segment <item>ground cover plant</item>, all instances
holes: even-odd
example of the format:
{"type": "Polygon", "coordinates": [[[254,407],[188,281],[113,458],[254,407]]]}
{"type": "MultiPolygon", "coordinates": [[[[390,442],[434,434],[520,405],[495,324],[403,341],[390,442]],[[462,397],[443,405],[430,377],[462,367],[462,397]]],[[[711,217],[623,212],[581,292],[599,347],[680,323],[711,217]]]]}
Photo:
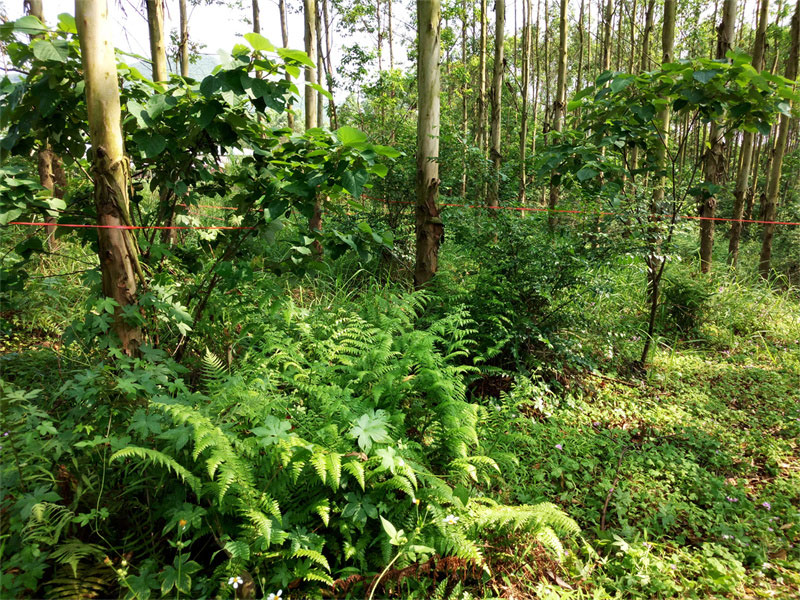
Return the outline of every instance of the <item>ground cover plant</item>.
{"type": "MultiPolygon", "coordinates": [[[[259,1],[248,3],[248,24],[210,66],[189,36],[186,2],[178,2],[171,74],[165,52],[163,1],[143,4],[153,48],[149,59],[118,48],[105,0],[76,0],[74,14],[49,15],[39,2],[25,2],[27,15],[0,8],[4,76],[0,86],[0,598],[426,598],[449,599],[796,598],[800,592],[800,297],[798,290],[797,66],[800,49],[800,5],[742,7],[727,0],[710,15],[696,3],[538,3],[520,0],[521,26],[503,22],[512,5],[482,3],[419,1],[412,22],[413,67],[394,62],[392,2],[304,1],[305,51],[276,46],[261,33],[259,1]],[[335,25],[378,43],[330,48],[335,25]]],[[[218,10],[213,3],[191,3],[200,15],[218,10]]]]}

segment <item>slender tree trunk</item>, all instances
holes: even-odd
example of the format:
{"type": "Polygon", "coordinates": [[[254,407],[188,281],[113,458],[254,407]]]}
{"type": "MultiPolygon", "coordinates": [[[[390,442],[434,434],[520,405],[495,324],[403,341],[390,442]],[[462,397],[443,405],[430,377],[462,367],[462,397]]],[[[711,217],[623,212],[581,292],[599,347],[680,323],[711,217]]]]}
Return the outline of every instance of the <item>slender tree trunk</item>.
{"type": "Polygon", "coordinates": [[[655,0],[649,0],[647,7],[645,19],[645,26],[642,35],[642,44],[641,42],[642,51],[640,65],[640,71],[647,71],[650,64],[650,38],[654,25],[654,14],[655,0]]]}
{"type": "Polygon", "coordinates": [[[481,4],[481,9],[480,16],[481,22],[480,39],[479,62],[479,81],[478,86],[479,90],[477,106],[478,110],[478,127],[477,144],[480,150],[485,154],[487,146],[487,112],[486,108],[487,94],[487,70],[486,66],[487,44],[487,0],[480,0],[481,4]]]}
{"type": "MultiPolygon", "coordinates": [[[[56,198],[62,198],[66,182],[60,158],[50,150],[49,146],[46,144],[37,151],[37,162],[40,184],[56,198]],[[63,180],[59,186],[56,174],[57,169],[63,180]]],[[[41,0],[25,0],[24,7],[28,14],[37,18],[44,24],[44,14],[41,0]]],[[[57,246],[55,238],[55,227],[47,226],[47,239],[48,247],[51,252],[55,250],[57,246]]],[[[46,215],[45,223],[55,223],[56,219],[46,215]]],[[[42,36],[30,36],[32,40],[42,36]]]]}
{"type": "Polygon", "coordinates": [[[185,78],[189,77],[189,53],[188,30],[188,18],[186,0],[179,0],[179,14],[180,36],[180,45],[179,49],[180,63],[180,68],[181,76],[185,78]]]}
{"type": "Polygon", "coordinates": [[[613,0],[607,0],[605,7],[603,23],[602,61],[601,72],[609,70],[611,66],[612,40],[611,34],[612,32],[612,24],[614,13],[614,9],[613,0]]]}
{"type": "MultiPolygon", "coordinates": [[[[288,48],[289,42],[288,28],[286,10],[286,0],[279,0],[279,12],[282,40],[282,44],[284,48],[288,48]]],[[[294,129],[294,114],[291,107],[291,104],[287,104],[287,124],[290,129],[294,129]]],[[[289,73],[285,73],[285,80],[291,84],[291,77],[289,73]]]]}
{"type": "MultiPolygon", "coordinates": [[[[328,0],[323,0],[323,11],[325,31],[326,51],[326,72],[327,86],[328,90],[331,95],[331,99],[329,102],[329,108],[330,128],[334,130],[338,128],[338,121],[335,101],[333,100],[334,84],[332,62],[332,54],[330,30],[330,19],[328,7],[328,0]]],[[[393,131],[392,136],[395,136],[393,131]]]]}
{"type": "MultiPolygon", "coordinates": [[[[317,57],[316,12],[316,0],[304,0],[304,12],[305,30],[304,37],[306,54],[313,60],[317,57]]],[[[308,85],[306,85],[304,94],[305,100],[305,128],[309,129],[317,127],[316,116],[317,118],[317,92],[308,85]]],[[[306,67],[305,72],[305,80],[307,84],[311,84],[317,84],[317,71],[316,67],[306,67]]]]}
{"type": "MultiPolygon", "coordinates": [[[[559,30],[559,47],[556,97],[553,104],[553,113],[554,129],[556,133],[561,133],[563,129],[564,116],[566,104],[566,80],[567,58],[567,0],[561,0],[560,5],[559,30]]],[[[556,208],[559,197],[559,188],[551,177],[548,203],[548,207],[551,212],[556,208]]],[[[551,226],[555,224],[555,215],[550,212],[548,219],[551,226]]]]}
{"type": "MultiPolygon", "coordinates": [[[[388,12],[387,16],[388,24],[387,22],[388,36],[389,52],[390,66],[390,70],[394,69],[393,39],[393,25],[392,4],[392,0],[386,0],[388,12]]],[[[466,15],[464,18],[466,19],[466,15]]]]}
{"type": "Polygon", "coordinates": [[[416,260],[414,277],[415,287],[421,288],[434,276],[438,268],[438,251],[443,235],[443,227],[438,208],[439,170],[438,166],[440,125],[440,35],[441,11],[440,0],[417,0],[418,30],[418,64],[417,68],[418,94],[416,205],[416,260]]]}
{"type": "Polygon", "coordinates": [[[376,12],[375,10],[377,27],[377,47],[378,69],[380,73],[383,70],[382,65],[383,37],[383,32],[381,18],[381,0],[376,0],[376,12]]]}
{"type": "MultiPolygon", "coordinates": [[[[746,197],[749,186],[749,179],[753,154],[755,134],[746,131],[743,135],[741,150],[741,163],[738,170],[734,194],[734,200],[733,219],[729,243],[728,259],[735,269],[738,265],[740,239],[743,223],[735,220],[741,219],[744,211],[746,197]]],[[[769,0],[761,0],[757,30],[754,43],[752,65],[758,71],[762,70],[769,5],[769,0]]]]}
{"type": "MultiPolygon", "coordinates": [[[[704,168],[706,181],[719,185],[724,184],[727,168],[725,157],[726,144],[718,124],[715,120],[711,123],[710,136],[710,144],[706,153],[704,168]]],[[[711,272],[712,261],[714,230],[714,218],[716,210],[717,200],[714,195],[706,195],[701,202],[700,216],[707,218],[700,220],[700,248],[701,272],[707,273],[711,272]]],[[[727,52],[732,47],[736,14],[737,0],[724,0],[722,20],[717,30],[718,34],[716,54],[716,59],[724,59],[727,52]]]]}
{"type": "Polygon", "coordinates": [[[636,38],[635,32],[636,30],[637,4],[637,0],[633,0],[633,4],[632,8],[631,17],[629,20],[630,32],[630,48],[628,68],[628,73],[634,73],[635,58],[636,38]]]}
{"type": "Polygon", "coordinates": [[[162,82],[167,80],[166,49],[164,38],[164,29],[163,0],[147,0],[146,3],[151,54],[153,80],[157,82],[162,82]]]}
{"type": "MultiPolygon", "coordinates": [[[[317,34],[316,30],[317,18],[316,0],[304,0],[304,16],[305,26],[304,37],[306,54],[313,60],[317,55],[317,34]]],[[[317,92],[309,85],[305,85],[305,130],[317,127],[317,92]]],[[[318,196],[315,201],[313,214],[309,222],[309,226],[312,231],[322,231],[322,201],[318,196]]],[[[305,79],[307,84],[317,84],[317,67],[305,67],[305,79]]],[[[322,254],[321,244],[315,242],[314,246],[317,254],[322,254]]]]}
{"type": "Polygon", "coordinates": [[[578,68],[576,76],[577,79],[576,84],[576,91],[580,91],[582,88],[583,61],[584,47],[584,22],[585,0],[581,0],[578,22],[578,68]]]}
{"type": "Polygon", "coordinates": [[[538,101],[540,90],[540,69],[539,48],[540,16],[541,0],[537,0],[537,9],[535,30],[536,34],[532,42],[532,47],[535,54],[535,81],[533,93],[533,101],[532,114],[533,112],[531,143],[531,156],[535,158],[536,152],[537,129],[538,117],[538,101]]]}
{"type": "Polygon", "coordinates": [[[468,116],[467,99],[468,73],[467,42],[467,23],[468,17],[466,0],[462,0],[461,7],[462,11],[461,48],[461,55],[463,70],[463,77],[461,85],[462,107],[462,160],[461,189],[460,194],[462,199],[466,197],[467,177],[468,116]]]}
{"type": "MultiPolygon", "coordinates": [[[[766,196],[765,209],[765,221],[775,221],[777,206],[784,154],[786,148],[790,123],[790,117],[782,113],[780,117],[777,144],[775,148],[766,196]]],[[[795,80],[798,74],[798,58],[800,54],[800,0],[797,1],[791,24],[791,46],[785,73],[786,79],[795,80]]],[[[762,245],[759,263],[759,274],[764,279],[768,279],[771,267],[772,242],[776,225],[769,223],[765,223],[762,232],[762,245]]]]}
{"type": "MultiPolygon", "coordinates": [[[[320,9],[319,3],[317,3],[315,9],[315,19],[317,54],[316,63],[317,61],[318,82],[322,87],[323,79],[324,67],[322,39],[322,29],[320,9]]],[[[322,127],[324,124],[324,97],[321,92],[317,92],[317,126],[322,127]]]]}
{"type": "MultiPolygon", "coordinates": [[[[640,361],[642,367],[646,364],[652,342],[659,299],[660,284],[666,264],[661,249],[659,226],[664,224],[657,217],[664,203],[667,181],[666,174],[671,124],[670,106],[667,102],[658,113],[657,120],[661,133],[662,143],[658,145],[656,153],[656,162],[657,178],[649,209],[650,219],[647,235],[647,241],[650,249],[646,260],[647,268],[647,295],[650,306],[648,326],[648,332],[640,361]]],[[[662,64],[671,63],[674,59],[674,41],[676,6],[676,0],[664,0],[664,16],[662,30],[662,64]]]]}
{"type": "MultiPolygon", "coordinates": [[[[763,137],[759,135],[755,145],[754,153],[752,161],[752,171],[751,182],[747,190],[744,215],[744,219],[747,221],[752,220],[755,197],[755,192],[758,185],[759,170],[761,159],[761,151],[764,142],[763,137]]],[[[746,235],[749,230],[749,223],[745,222],[742,229],[746,235]]]]}
{"type": "Polygon", "coordinates": [[[252,0],[252,18],[253,32],[260,34],[261,33],[260,18],[260,13],[259,0],[252,0]]]}
{"type": "Polygon", "coordinates": [[[520,183],[518,199],[523,205],[526,201],[527,178],[526,173],[526,160],[528,129],[528,100],[530,68],[531,34],[531,0],[523,0],[522,22],[523,34],[522,59],[522,105],[520,127],[520,183]]]}
{"type": "Polygon", "coordinates": [[[130,225],[128,206],[129,170],[127,158],[124,154],[116,60],[108,15],[107,0],[75,0],[76,21],[81,50],[93,161],[93,172],[95,184],[94,196],[98,220],[98,237],[103,293],[117,302],[114,317],[114,326],[124,352],[129,355],[137,354],[142,337],[141,330],[124,319],[125,308],[136,304],[137,274],[143,279],[139,265],[136,245],[130,231],[113,227],[130,225]]]}
{"type": "Polygon", "coordinates": [[[505,0],[495,0],[496,23],[495,34],[495,46],[492,85],[491,90],[491,147],[490,151],[493,169],[488,206],[493,207],[499,206],[499,195],[500,171],[502,158],[501,149],[501,125],[502,103],[502,92],[504,65],[504,38],[505,16],[505,0]]]}

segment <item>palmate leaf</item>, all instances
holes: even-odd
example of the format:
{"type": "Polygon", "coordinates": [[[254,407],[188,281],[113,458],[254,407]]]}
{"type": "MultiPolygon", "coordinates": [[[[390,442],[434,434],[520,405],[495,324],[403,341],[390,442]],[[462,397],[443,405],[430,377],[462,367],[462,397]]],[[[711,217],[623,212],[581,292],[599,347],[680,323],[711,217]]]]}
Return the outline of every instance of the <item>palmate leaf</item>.
{"type": "Polygon", "coordinates": [[[371,449],[374,443],[385,443],[391,441],[388,431],[388,416],[384,410],[380,409],[376,410],[372,410],[359,418],[349,432],[349,437],[356,438],[359,446],[363,451],[368,453],[371,449]]]}

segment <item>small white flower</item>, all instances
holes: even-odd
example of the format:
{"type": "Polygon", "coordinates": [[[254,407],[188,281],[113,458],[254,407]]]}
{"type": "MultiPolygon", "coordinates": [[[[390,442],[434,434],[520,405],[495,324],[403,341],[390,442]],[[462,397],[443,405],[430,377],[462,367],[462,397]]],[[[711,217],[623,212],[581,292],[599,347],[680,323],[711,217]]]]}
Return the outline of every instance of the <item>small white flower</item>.
{"type": "Polygon", "coordinates": [[[282,589],[281,589],[276,593],[271,593],[267,596],[267,600],[277,600],[281,598],[282,594],[282,589]]]}
{"type": "Polygon", "coordinates": [[[454,525],[458,522],[459,518],[460,517],[449,514],[443,520],[443,522],[447,525],[454,525]]]}
{"type": "Polygon", "coordinates": [[[230,577],[228,581],[228,585],[231,585],[234,589],[238,589],[239,585],[243,584],[243,580],[240,576],[236,576],[234,577],[230,577]]]}
{"type": "Polygon", "coordinates": [[[412,501],[413,504],[418,506],[420,503],[420,499],[418,498],[414,498],[412,501]]]}

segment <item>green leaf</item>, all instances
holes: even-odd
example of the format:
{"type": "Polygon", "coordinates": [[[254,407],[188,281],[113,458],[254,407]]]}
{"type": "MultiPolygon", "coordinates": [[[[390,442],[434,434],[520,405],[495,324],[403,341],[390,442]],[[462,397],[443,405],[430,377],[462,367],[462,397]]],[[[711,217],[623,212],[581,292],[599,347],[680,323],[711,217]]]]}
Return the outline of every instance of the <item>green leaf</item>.
{"type": "Polygon", "coordinates": [[[380,516],[381,523],[384,530],[386,532],[390,539],[396,537],[397,531],[395,527],[386,519],[382,516],[380,516]]]}
{"type": "Polygon", "coordinates": [[[258,33],[252,32],[244,35],[244,37],[255,51],[274,52],[275,50],[274,45],[266,38],[258,33]]]}
{"type": "Polygon", "coordinates": [[[291,429],[291,424],[286,420],[281,420],[274,416],[270,415],[266,417],[264,426],[255,428],[251,431],[258,437],[258,443],[263,446],[273,445],[281,441],[289,438],[288,434],[291,429]]]}
{"type": "Polygon", "coordinates": [[[353,146],[367,141],[367,135],[355,128],[347,126],[342,126],[335,133],[344,146],[353,146]]]}
{"type": "Polygon", "coordinates": [[[377,154],[390,158],[395,158],[401,156],[401,152],[392,147],[380,145],[373,145],[372,148],[377,154]]]}
{"type": "Polygon", "coordinates": [[[363,190],[363,184],[368,180],[368,173],[363,169],[359,169],[354,172],[349,170],[344,172],[342,175],[342,186],[355,197],[359,197],[363,190]]]}
{"type": "Polygon", "coordinates": [[[33,53],[36,58],[42,61],[49,61],[65,63],[68,56],[68,52],[66,48],[58,48],[52,43],[45,40],[34,40],[32,47],[33,53]]]}
{"type": "Polygon", "coordinates": [[[388,418],[386,414],[381,408],[362,415],[349,431],[349,436],[357,439],[358,444],[364,452],[368,452],[372,447],[373,443],[383,443],[391,441],[388,431],[388,418]]]}
{"type": "Polygon", "coordinates": [[[385,177],[388,173],[388,166],[379,163],[374,165],[370,168],[370,172],[380,177],[385,177]]]}
{"type": "Polygon", "coordinates": [[[591,167],[587,166],[583,166],[576,174],[579,181],[583,182],[593,178],[597,176],[599,172],[591,167]]]}
{"type": "Polygon", "coordinates": [[[333,97],[330,92],[318,84],[314,83],[308,83],[307,85],[313,89],[317,91],[327,98],[333,101],[333,97]]]}
{"type": "Polygon", "coordinates": [[[28,35],[37,35],[46,32],[47,29],[38,18],[30,15],[18,19],[14,23],[14,28],[15,32],[22,33],[28,35]]]}
{"type": "Polygon", "coordinates": [[[704,70],[698,70],[693,73],[693,78],[697,81],[703,84],[706,84],[710,81],[716,76],[722,72],[721,70],[717,69],[708,69],[704,70]]]}
{"type": "Polygon", "coordinates": [[[133,135],[133,140],[136,144],[143,152],[146,158],[153,158],[159,155],[166,148],[166,139],[158,133],[144,131],[140,131],[133,135]]]}
{"type": "Polygon", "coordinates": [[[67,13],[62,13],[58,15],[58,28],[62,31],[66,33],[77,34],[76,22],[74,18],[71,14],[67,13]]]}
{"type": "Polygon", "coordinates": [[[316,67],[314,63],[304,51],[284,48],[278,48],[277,51],[279,55],[286,60],[287,59],[300,63],[308,67],[312,68],[316,67]]]}
{"type": "Polygon", "coordinates": [[[633,78],[630,76],[621,76],[617,77],[611,82],[610,87],[613,93],[617,93],[623,90],[629,86],[633,82],[633,78]]]}

